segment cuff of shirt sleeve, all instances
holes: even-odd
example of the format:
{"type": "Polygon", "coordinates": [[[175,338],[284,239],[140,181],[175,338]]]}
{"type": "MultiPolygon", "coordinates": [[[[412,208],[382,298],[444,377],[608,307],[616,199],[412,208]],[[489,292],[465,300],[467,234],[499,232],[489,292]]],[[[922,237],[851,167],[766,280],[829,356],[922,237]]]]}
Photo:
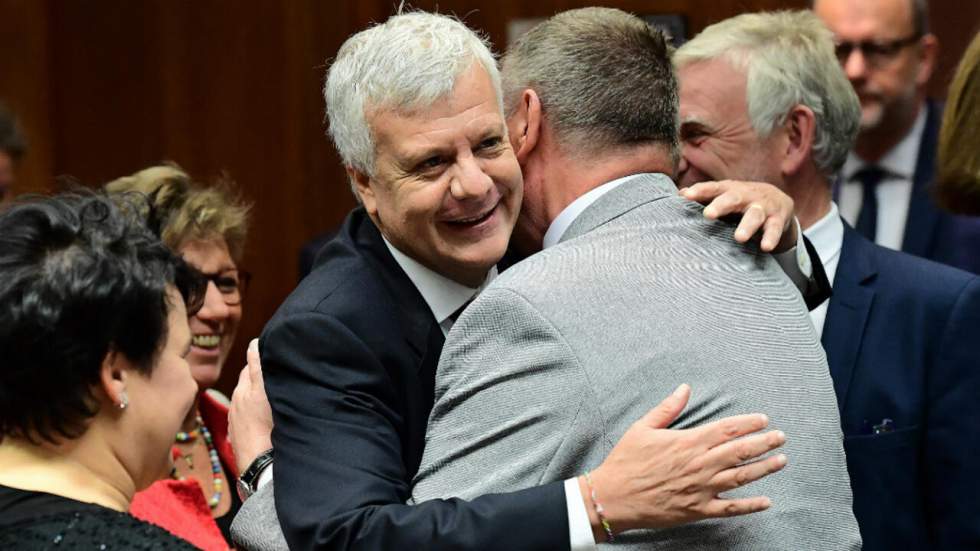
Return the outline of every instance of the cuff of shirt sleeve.
{"type": "Polygon", "coordinates": [[[569,526],[570,551],[596,551],[597,549],[585,504],[580,489],[577,477],[568,479],[564,483],[569,526]]]}
{"type": "Polygon", "coordinates": [[[269,464],[267,468],[264,469],[260,475],[256,484],[256,490],[260,489],[273,481],[273,474],[274,462],[269,464]]]}

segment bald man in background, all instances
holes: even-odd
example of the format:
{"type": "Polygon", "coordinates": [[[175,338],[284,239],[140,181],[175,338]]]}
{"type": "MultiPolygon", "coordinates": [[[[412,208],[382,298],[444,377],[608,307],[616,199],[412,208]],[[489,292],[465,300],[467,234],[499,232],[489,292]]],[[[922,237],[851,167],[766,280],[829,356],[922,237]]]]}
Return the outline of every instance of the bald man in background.
{"type": "Polygon", "coordinates": [[[927,0],[814,0],[813,9],[835,35],[838,58],[861,103],[861,117],[858,135],[853,149],[840,173],[835,195],[844,219],[866,238],[880,245],[937,261],[980,274],[980,219],[950,215],[937,207],[931,195],[942,106],[926,97],[926,86],[934,72],[940,43],[929,30],[927,0]]]}

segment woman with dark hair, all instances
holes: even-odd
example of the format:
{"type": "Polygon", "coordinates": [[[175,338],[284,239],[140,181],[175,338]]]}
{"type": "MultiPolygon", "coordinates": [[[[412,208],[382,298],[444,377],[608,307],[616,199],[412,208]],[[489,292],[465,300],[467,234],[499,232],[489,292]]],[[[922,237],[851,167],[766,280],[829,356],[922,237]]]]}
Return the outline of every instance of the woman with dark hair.
{"type": "Polygon", "coordinates": [[[143,224],[137,209],[96,194],[72,194],[20,203],[0,214],[0,348],[5,356],[0,365],[0,549],[69,548],[99,548],[192,549],[184,540],[125,514],[134,494],[172,471],[171,441],[193,404],[197,389],[186,361],[190,342],[187,315],[200,301],[201,286],[182,263],[143,224]]]}

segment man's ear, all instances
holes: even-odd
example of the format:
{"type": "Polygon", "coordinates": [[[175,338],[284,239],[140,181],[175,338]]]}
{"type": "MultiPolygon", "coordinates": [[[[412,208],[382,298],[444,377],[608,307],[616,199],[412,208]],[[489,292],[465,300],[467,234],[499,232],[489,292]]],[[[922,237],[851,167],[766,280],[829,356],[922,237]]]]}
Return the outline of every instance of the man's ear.
{"type": "Polygon", "coordinates": [[[541,106],[539,97],[533,89],[525,89],[522,93],[517,107],[507,121],[511,144],[519,163],[523,166],[527,159],[538,143],[541,121],[541,106]]]}
{"type": "Polygon", "coordinates": [[[940,47],[938,39],[934,34],[927,34],[920,39],[920,61],[918,71],[916,75],[916,84],[920,86],[925,86],[930,79],[935,69],[940,47]]]}
{"type": "Polygon", "coordinates": [[[810,108],[802,105],[797,105],[788,113],[783,127],[786,137],[784,144],[783,158],[780,168],[781,172],[785,175],[795,174],[811,159],[816,128],[816,122],[814,113],[810,108]]]}
{"type": "Polygon", "coordinates": [[[101,389],[109,401],[120,409],[125,409],[129,402],[127,391],[127,381],[132,367],[129,361],[121,353],[111,348],[103,360],[100,369],[100,381],[101,389]]]}
{"type": "Polygon", "coordinates": [[[377,211],[377,201],[373,190],[370,185],[370,177],[352,166],[346,166],[346,172],[349,179],[352,183],[360,200],[369,216],[375,218],[377,211]]]}

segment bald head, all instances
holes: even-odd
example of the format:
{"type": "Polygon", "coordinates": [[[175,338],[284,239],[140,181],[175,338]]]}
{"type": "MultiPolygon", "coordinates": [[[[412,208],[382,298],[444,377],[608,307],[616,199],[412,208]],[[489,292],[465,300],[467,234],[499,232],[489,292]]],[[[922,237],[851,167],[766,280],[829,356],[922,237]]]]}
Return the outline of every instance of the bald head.
{"type": "Polygon", "coordinates": [[[838,57],[844,71],[861,101],[862,113],[857,149],[860,155],[862,150],[876,154],[862,155],[869,161],[877,160],[874,156],[885,153],[906,134],[913,124],[925,96],[925,87],[932,74],[938,47],[937,39],[928,33],[927,4],[924,0],[814,0],[813,9],[835,35],[838,57]],[[883,151],[874,151],[868,144],[874,144],[883,151]]]}

